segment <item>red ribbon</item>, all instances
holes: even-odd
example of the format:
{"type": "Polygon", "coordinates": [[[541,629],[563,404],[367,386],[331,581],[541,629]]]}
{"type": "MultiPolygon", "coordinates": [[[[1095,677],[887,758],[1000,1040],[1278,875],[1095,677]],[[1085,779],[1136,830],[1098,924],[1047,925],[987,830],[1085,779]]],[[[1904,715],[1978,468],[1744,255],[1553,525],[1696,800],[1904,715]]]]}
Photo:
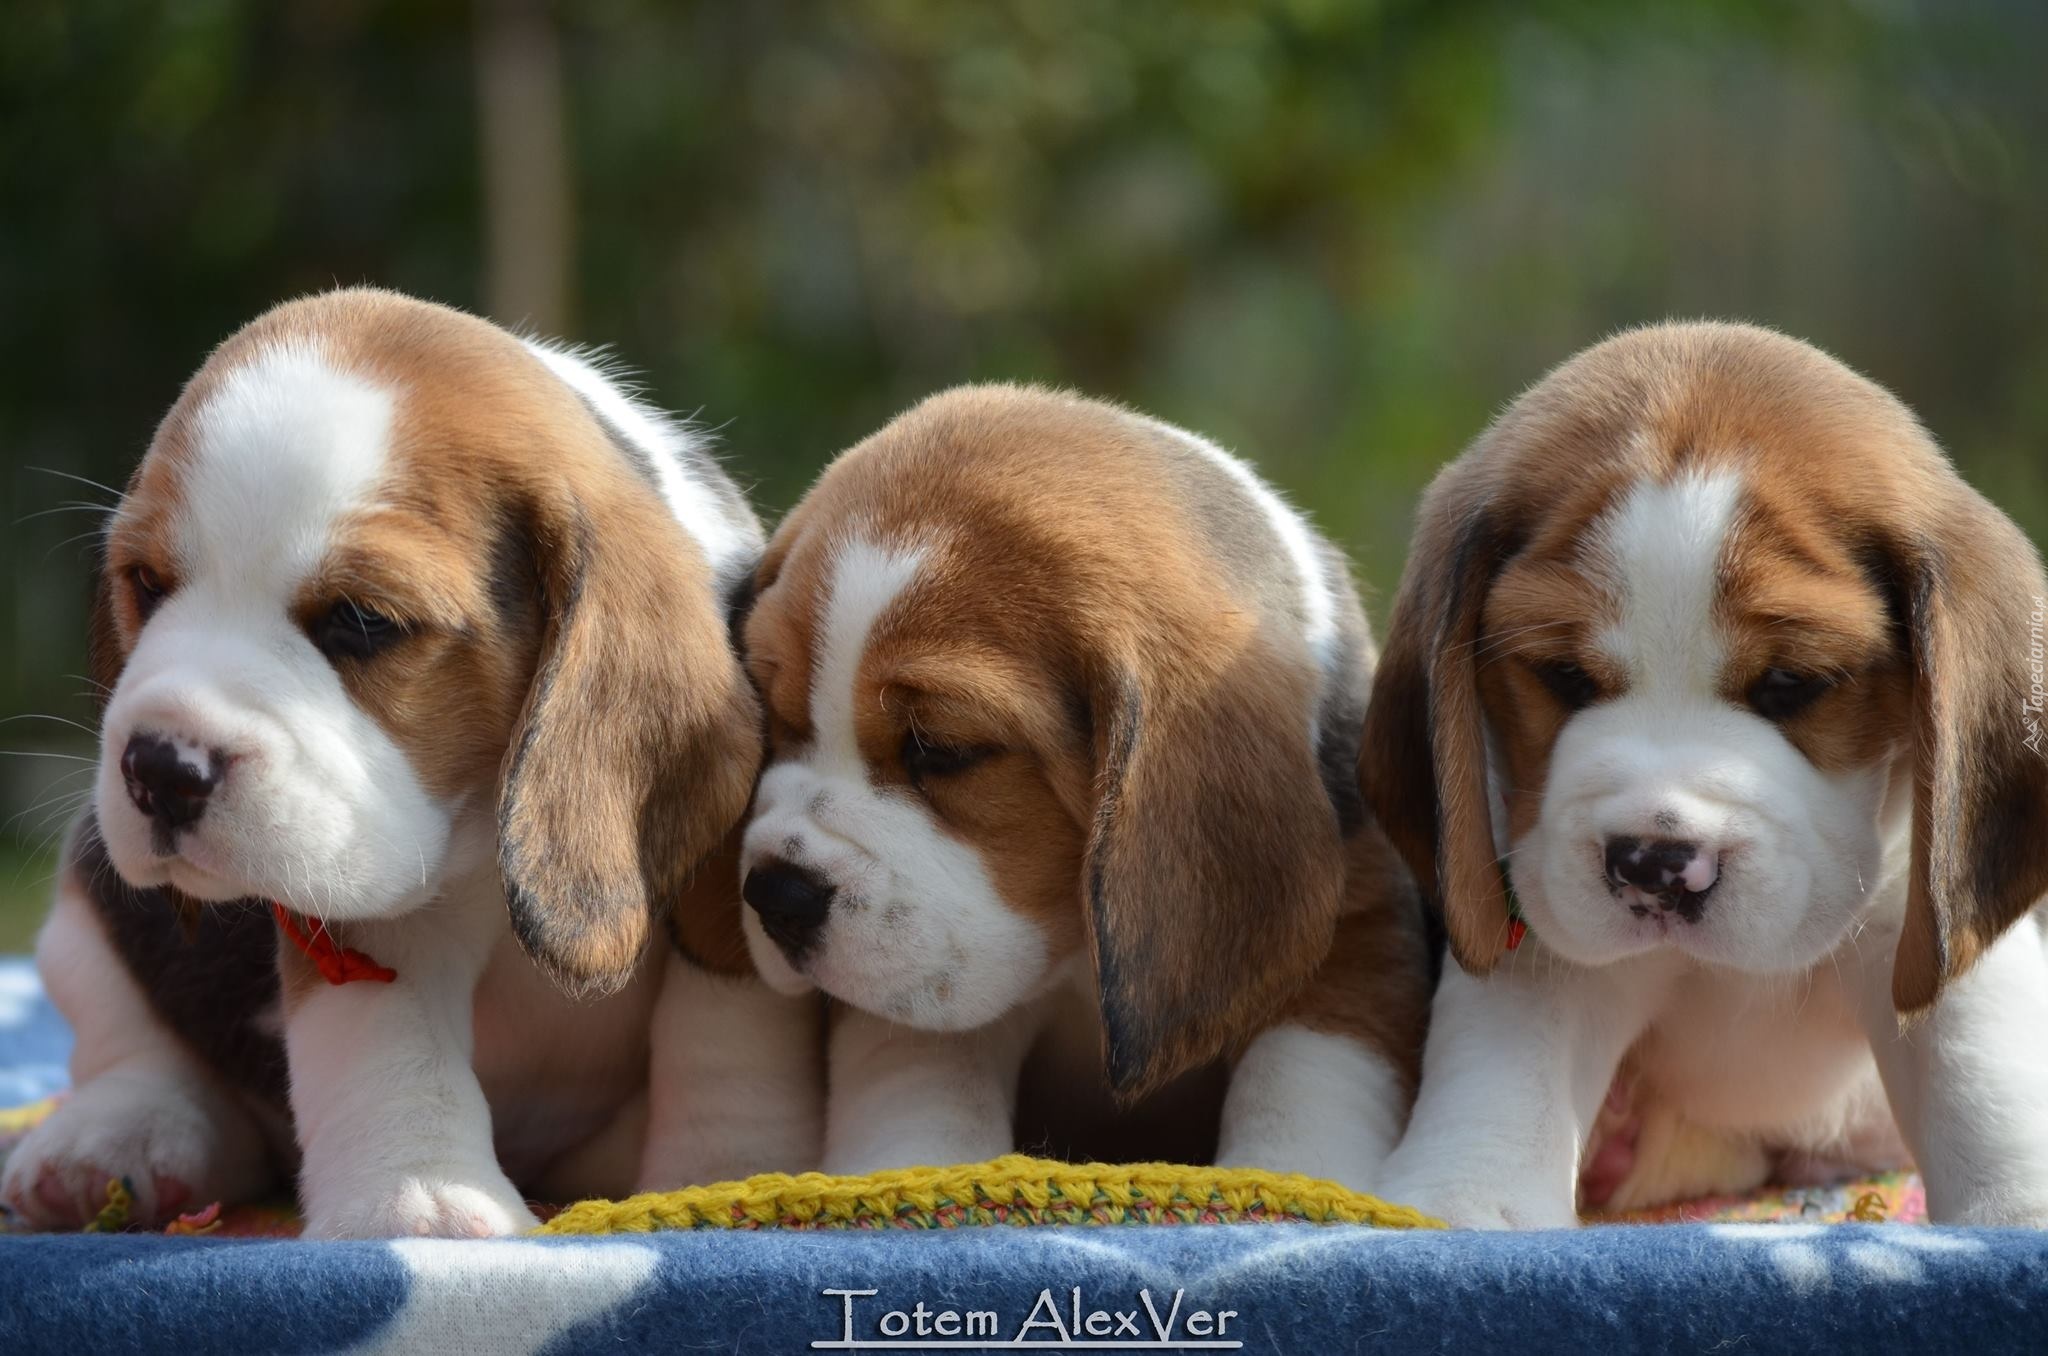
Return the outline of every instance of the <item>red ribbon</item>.
{"type": "Polygon", "coordinates": [[[338,945],[321,921],[314,920],[310,934],[281,904],[270,904],[279,929],[316,967],[328,984],[337,985],[360,981],[390,983],[396,979],[396,971],[377,963],[364,953],[338,945]]]}

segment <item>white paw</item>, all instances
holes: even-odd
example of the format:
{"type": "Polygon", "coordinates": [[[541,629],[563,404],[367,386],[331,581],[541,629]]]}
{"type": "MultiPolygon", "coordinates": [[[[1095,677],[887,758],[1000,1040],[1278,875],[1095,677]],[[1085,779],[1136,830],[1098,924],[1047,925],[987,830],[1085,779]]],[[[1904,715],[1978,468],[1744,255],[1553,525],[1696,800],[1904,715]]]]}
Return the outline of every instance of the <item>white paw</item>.
{"type": "Polygon", "coordinates": [[[948,1167],[982,1162],[1013,1151],[1014,1146],[1006,1140],[997,1148],[990,1143],[963,1140],[958,1142],[933,1141],[914,1143],[906,1141],[890,1144],[870,1142],[836,1146],[828,1145],[823,1156],[823,1173],[836,1176],[865,1176],[881,1172],[918,1167],[948,1167]]]}
{"type": "Polygon", "coordinates": [[[814,1139],[785,1136],[782,1143],[768,1137],[744,1144],[685,1143],[648,1144],[634,1191],[639,1192],[669,1191],[691,1186],[740,1181],[765,1173],[798,1174],[819,1169],[819,1151],[814,1139]]]}
{"type": "Polygon", "coordinates": [[[1931,1221],[1937,1224],[1997,1228],[2048,1229],[2048,1195],[2038,1191],[1993,1191],[1963,1202],[1960,1209],[1950,1210],[1944,1206],[1930,1210],[1931,1221]]]}
{"type": "Polygon", "coordinates": [[[330,1202],[309,1185],[305,1236],[325,1239],[415,1237],[478,1238],[520,1234],[538,1226],[538,1221],[502,1171],[492,1164],[489,1168],[437,1167],[402,1174],[382,1187],[330,1202]]]}
{"type": "Polygon", "coordinates": [[[0,1180],[0,1203],[40,1230],[79,1230],[107,1205],[109,1182],[124,1179],[132,1195],[128,1223],[150,1228],[217,1200],[245,1199],[265,1187],[272,1171],[263,1141],[245,1112],[219,1092],[170,1070],[116,1068],[81,1086],[11,1152],[0,1180]]]}
{"type": "Polygon", "coordinates": [[[1555,1199],[1516,1185],[1511,1176],[1490,1177],[1480,1171],[1477,1180],[1462,1177],[1454,1182],[1420,1180],[1396,1175],[1384,1177],[1373,1187],[1373,1194],[1389,1202],[1410,1207],[1459,1229],[1514,1230],[1575,1228],[1580,1224],[1572,1197],[1567,1193],[1555,1199]]]}

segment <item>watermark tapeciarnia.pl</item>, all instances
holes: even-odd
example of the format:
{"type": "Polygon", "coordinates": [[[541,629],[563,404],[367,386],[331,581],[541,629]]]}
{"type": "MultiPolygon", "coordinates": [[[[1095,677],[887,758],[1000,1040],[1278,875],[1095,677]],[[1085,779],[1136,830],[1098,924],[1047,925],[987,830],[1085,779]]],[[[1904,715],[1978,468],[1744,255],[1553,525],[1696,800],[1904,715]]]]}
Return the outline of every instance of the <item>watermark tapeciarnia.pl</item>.
{"type": "Polygon", "coordinates": [[[2028,674],[2029,685],[2024,696],[2022,714],[2025,746],[2037,756],[2044,752],[2044,714],[2048,714],[2048,599],[2036,595],[2029,618],[2028,674]]]}

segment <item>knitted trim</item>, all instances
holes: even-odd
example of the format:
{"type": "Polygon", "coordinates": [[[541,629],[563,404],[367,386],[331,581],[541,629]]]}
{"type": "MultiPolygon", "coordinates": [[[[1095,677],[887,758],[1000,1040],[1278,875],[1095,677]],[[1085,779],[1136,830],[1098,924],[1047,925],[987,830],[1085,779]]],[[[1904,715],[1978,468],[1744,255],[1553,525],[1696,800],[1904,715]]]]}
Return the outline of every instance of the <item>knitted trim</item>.
{"type": "Polygon", "coordinates": [[[894,1170],[860,1177],[764,1174],[740,1182],[637,1195],[621,1201],[586,1201],[566,1208],[538,1230],[541,1235],[588,1235],[678,1229],[942,1229],[977,1226],[1265,1223],[1360,1224],[1399,1229],[1443,1228],[1441,1221],[1316,1178],[1258,1170],[1190,1167],[1153,1163],[1129,1165],[1071,1164],[1010,1154],[979,1165],[894,1170]]]}

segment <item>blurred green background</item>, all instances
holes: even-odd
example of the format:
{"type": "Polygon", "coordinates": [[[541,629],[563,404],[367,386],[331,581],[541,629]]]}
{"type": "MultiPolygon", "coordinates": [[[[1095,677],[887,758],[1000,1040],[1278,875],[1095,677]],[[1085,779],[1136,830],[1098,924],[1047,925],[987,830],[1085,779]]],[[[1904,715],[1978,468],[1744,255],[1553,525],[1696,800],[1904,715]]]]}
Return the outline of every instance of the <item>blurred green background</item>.
{"type": "Polygon", "coordinates": [[[2022,0],[1644,6],[1615,3],[1290,3],[1259,7],[1166,0],[684,5],[638,0],[462,4],[428,0],[9,0],[0,23],[0,750],[0,951],[24,946],[43,905],[50,840],[88,776],[82,638],[95,514],[65,505],[106,501],[135,464],[159,415],[214,342],[279,298],[371,280],[619,351],[668,407],[697,412],[769,515],[787,507],[828,457],[928,390],[968,378],[1034,378],[1113,395],[1205,432],[1251,456],[1347,546],[1382,597],[1393,589],[1418,488],[1501,404],[1561,357],[1619,326],[1673,315],[1753,318],[1819,342],[1916,405],[1973,479],[2042,539],[2048,532],[2048,6],[2022,0]]]}

